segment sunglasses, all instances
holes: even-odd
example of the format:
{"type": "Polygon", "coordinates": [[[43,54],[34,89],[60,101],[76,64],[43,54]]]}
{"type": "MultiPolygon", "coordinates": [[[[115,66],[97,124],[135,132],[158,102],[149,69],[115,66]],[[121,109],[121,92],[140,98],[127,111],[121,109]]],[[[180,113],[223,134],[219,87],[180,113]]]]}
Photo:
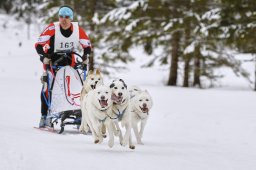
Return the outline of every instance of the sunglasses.
{"type": "Polygon", "coordinates": [[[69,19],[70,17],[69,16],[65,16],[59,15],[60,19],[61,18],[69,19]]]}

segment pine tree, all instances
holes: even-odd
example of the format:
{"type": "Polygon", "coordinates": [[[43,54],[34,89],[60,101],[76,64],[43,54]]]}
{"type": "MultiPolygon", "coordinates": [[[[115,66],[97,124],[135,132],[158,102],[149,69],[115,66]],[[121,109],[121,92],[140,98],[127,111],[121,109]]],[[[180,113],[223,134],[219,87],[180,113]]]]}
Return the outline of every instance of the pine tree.
{"type": "MultiPolygon", "coordinates": [[[[255,1],[253,0],[239,0],[235,1],[229,0],[222,0],[223,7],[222,7],[221,11],[220,34],[222,35],[222,39],[224,39],[225,46],[226,46],[239,52],[244,53],[254,54],[256,53],[256,49],[255,45],[256,41],[256,36],[255,32],[256,28],[255,19],[256,19],[256,15],[255,11],[256,11],[255,1]]],[[[249,75],[246,71],[242,70],[243,72],[237,75],[241,75],[245,77],[250,81],[248,77],[249,75]]],[[[255,74],[254,72],[255,80],[254,84],[255,82],[254,88],[256,92],[256,63],[255,65],[255,74]]],[[[239,70],[239,68],[235,68],[235,71],[239,70]]]]}
{"type": "Polygon", "coordinates": [[[0,9],[2,9],[8,14],[10,14],[13,7],[13,1],[9,0],[0,0],[0,9]]]}
{"type": "MultiPolygon", "coordinates": [[[[120,61],[126,63],[135,59],[129,54],[129,50],[136,46],[142,47],[151,60],[145,65],[149,67],[155,64],[166,65],[170,67],[169,77],[167,85],[179,85],[178,79],[183,80],[183,86],[188,87],[192,86],[205,87],[209,81],[212,86],[214,81],[221,77],[215,70],[222,67],[231,67],[236,74],[248,78],[248,74],[245,70],[241,68],[241,63],[228,53],[229,50],[236,50],[240,52],[255,53],[255,8],[252,0],[241,0],[236,1],[228,0],[197,0],[193,1],[167,0],[129,0],[125,1],[113,0],[76,0],[72,1],[62,0],[48,1],[40,13],[44,13],[44,17],[48,22],[57,20],[57,11],[61,5],[69,5],[74,8],[75,18],[86,31],[88,33],[94,47],[93,56],[90,61],[91,70],[94,66],[101,67],[106,74],[111,69],[120,69],[124,67],[116,66],[115,63],[120,61]],[[162,50],[161,54],[155,52],[159,49],[162,50]],[[94,59],[99,57],[96,64],[94,59]]],[[[38,1],[24,1],[28,6],[32,6],[38,1]]],[[[27,10],[27,15],[34,12],[27,10]]]]}

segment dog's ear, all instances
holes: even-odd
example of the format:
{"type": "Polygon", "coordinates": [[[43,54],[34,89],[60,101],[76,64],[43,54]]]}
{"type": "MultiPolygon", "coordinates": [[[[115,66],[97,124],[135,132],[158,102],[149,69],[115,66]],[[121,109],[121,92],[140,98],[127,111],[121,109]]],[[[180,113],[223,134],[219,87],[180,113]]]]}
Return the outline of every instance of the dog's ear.
{"type": "Polygon", "coordinates": [[[100,75],[101,73],[99,69],[96,69],[96,75],[100,75]]]}
{"type": "Polygon", "coordinates": [[[89,75],[93,74],[93,70],[89,70],[88,75],[89,75]]]}
{"type": "Polygon", "coordinates": [[[110,83],[110,88],[112,88],[116,85],[113,83],[111,85],[110,83]]]}
{"type": "Polygon", "coordinates": [[[127,85],[124,83],[125,88],[127,89],[127,85]]]}
{"type": "Polygon", "coordinates": [[[127,85],[125,83],[123,79],[119,79],[119,81],[121,81],[127,90],[127,85]]]}

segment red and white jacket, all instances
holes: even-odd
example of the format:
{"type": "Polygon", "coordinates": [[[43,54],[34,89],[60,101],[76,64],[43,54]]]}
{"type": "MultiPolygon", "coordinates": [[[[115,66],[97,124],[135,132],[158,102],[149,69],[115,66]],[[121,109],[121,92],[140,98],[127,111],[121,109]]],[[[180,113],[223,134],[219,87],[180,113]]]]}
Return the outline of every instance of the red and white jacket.
{"type": "MultiPolygon", "coordinates": [[[[59,29],[60,28],[60,31],[63,36],[68,37],[73,33],[73,22],[71,25],[70,29],[66,30],[61,29],[61,27],[58,28],[55,28],[55,24],[54,23],[50,23],[41,34],[37,41],[35,45],[37,52],[40,56],[40,60],[43,61],[43,57],[45,53],[52,54],[54,51],[55,47],[55,29],[59,29]]],[[[84,49],[84,53],[90,53],[91,51],[91,44],[89,38],[83,29],[79,26],[78,25],[79,38],[79,42],[83,49],[84,49]]],[[[75,63],[74,58],[72,55],[72,60],[69,64],[73,67],[75,63]]],[[[58,58],[53,58],[54,61],[54,59],[56,60],[58,58]]]]}

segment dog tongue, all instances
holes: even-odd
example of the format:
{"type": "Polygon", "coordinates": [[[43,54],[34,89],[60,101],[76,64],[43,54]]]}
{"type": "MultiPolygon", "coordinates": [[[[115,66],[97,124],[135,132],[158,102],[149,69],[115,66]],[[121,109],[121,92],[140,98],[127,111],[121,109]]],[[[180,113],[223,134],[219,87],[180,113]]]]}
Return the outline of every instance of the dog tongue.
{"type": "Polygon", "coordinates": [[[107,100],[101,100],[100,103],[102,107],[104,107],[108,106],[107,100]]]}
{"type": "Polygon", "coordinates": [[[112,96],[111,94],[111,99],[114,101],[118,100],[118,97],[117,96],[113,94],[112,96]]]}
{"type": "Polygon", "coordinates": [[[118,103],[120,103],[122,101],[122,97],[117,97],[117,96],[113,94],[111,97],[112,100],[118,103]]]}
{"type": "Polygon", "coordinates": [[[143,107],[142,110],[144,113],[148,113],[148,108],[147,107],[143,107]]]}

